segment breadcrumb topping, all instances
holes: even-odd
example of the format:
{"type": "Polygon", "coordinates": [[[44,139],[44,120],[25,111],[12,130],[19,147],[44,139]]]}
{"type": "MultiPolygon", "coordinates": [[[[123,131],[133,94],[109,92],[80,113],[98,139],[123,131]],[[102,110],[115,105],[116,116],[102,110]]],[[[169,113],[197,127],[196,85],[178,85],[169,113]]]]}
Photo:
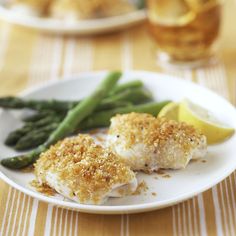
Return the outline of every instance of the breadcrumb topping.
{"type": "Polygon", "coordinates": [[[42,182],[47,184],[46,175],[48,171],[56,173],[64,185],[65,184],[71,191],[71,195],[77,197],[81,203],[91,201],[95,203],[100,202],[106,193],[112,190],[112,186],[129,183],[135,176],[134,172],[131,171],[129,167],[126,166],[122,160],[110,151],[101,147],[100,145],[95,144],[94,140],[88,135],[80,134],[79,136],[64,139],[53,146],[51,146],[49,150],[41,154],[39,159],[35,165],[35,171],[36,177],[42,181],[42,182]]]}
{"type": "Polygon", "coordinates": [[[145,181],[141,181],[138,185],[137,189],[136,190],[132,195],[139,195],[144,192],[144,193],[147,192],[148,188],[149,189],[146,182],[145,181]]]}
{"type": "Polygon", "coordinates": [[[173,120],[169,120],[163,117],[157,118],[149,114],[141,113],[133,113],[117,115],[111,119],[111,125],[109,131],[108,141],[107,142],[110,148],[122,157],[133,170],[141,170],[147,172],[153,172],[159,168],[170,169],[177,169],[184,168],[192,158],[197,158],[205,155],[207,146],[205,136],[197,132],[194,127],[183,122],[177,122],[173,120]]]}
{"type": "Polygon", "coordinates": [[[136,143],[142,143],[146,144],[149,148],[153,148],[155,152],[160,152],[160,148],[169,140],[173,140],[187,153],[193,148],[198,146],[201,139],[202,139],[202,135],[197,132],[194,127],[183,122],[177,122],[173,120],[167,120],[165,117],[157,118],[149,114],[143,113],[136,113],[132,112],[132,113],[121,115],[117,115],[111,119],[112,124],[109,131],[109,135],[116,134],[118,138],[118,136],[122,136],[126,138],[126,148],[130,148],[136,143]]]}
{"type": "Polygon", "coordinates": [[[39,192],[48,196],[52,196],[56,194],[56,191],[46,184],[42,183],[44,184],[40,184],[37,180],[34,180],[30,182],[31,186],[33,187],[39,192]]]}

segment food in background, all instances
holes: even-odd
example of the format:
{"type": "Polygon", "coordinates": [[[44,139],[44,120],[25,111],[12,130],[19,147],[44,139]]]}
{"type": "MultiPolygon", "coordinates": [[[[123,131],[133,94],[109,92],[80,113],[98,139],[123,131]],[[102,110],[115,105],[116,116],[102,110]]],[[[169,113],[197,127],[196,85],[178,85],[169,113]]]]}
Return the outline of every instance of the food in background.
{"type": "Polygon", "coordinates": [[[133,4],[128,1],[124,0],[88,0],[90,1],[82,0],[13,0],[10,4],[10,8],[22,13],[25,13],[29,15],[48,16],[65,19],[95,18],[111,16],[117,15],[133,11],[138,8],[133,4]]]}

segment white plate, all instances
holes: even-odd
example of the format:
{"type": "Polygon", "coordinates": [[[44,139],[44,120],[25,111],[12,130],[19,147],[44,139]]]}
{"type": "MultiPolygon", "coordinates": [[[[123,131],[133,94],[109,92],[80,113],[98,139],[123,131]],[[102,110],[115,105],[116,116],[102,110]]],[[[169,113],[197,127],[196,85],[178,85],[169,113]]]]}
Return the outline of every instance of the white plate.
{"type": "Polygon", "coordinates": [[[29,16],[25,14],[19,14],[12,10],[7,9],[4,5],[6,2],[6,0],[0,0],[0,18],[11,23],[43,31],[51,33],[68,34],[81,34],[79,35],[95,34],[105,32],[115,31],[121,29],[126,28],[139,23],[146,19],[146,13],[144,9],[139,10],[129,13],[116,16],[97,19],[85,20],[71,21],[67,21],[58,19],[29,16]]]}
{"type": "MultiPolygon", "coordinates": [[[[209,147],[208,153],[205,164],[201,161],[190,163],[185,170],[171,171],[165,171],[172,177],[168,178],[163,178],[158,175],[158,179],[154,179],[157,174],[149,175],[138,173],[138,180],[145,180],[149,188],[147,192],[136,196],[130,196],[118,199],[110,199],[106,204],[101,206],[83,205],[73,202],[64,200],[60,197],[47,197],[33,190],[29,185],[30,180],[34,178],[33,174],[12,171],[0,166],[0,174],[5,181],[19,190],[27,194],[40,200],[60,206],[84,212],[93,213],[103,213],[107,214],[128,213],[142,212],[161,208],[169,206],[192,197],[210,188],[228,176],[236,168],[236,157],[235,153],[236,135],[221,144],[209,147]],[[151,195],[155,192],[156,196],[151,195]]],[[[236,109],[224,99],[216,94],[206,89],[191,83],[161,74],[137,71],[125,72],[122,80],[127,81],[136,78],[140,78],[148,89],[153,93],[155,99],[158,101],[169,99],[176,101],[187,98],[205,107],[214,113],[216,116],[229,125],[236,128],[236,109]]],[[[32,90],[25,93],[25,97],[36,98],[78,99],[80,99],[89,94],[105,76],[105,72],[96,72],[87,74],[81,74],[72,79],[54,82],[43,87],[32,90]]],[[[0,116],[0,142],[1,158],[13,155],[15,153],[3,144],[3,142],[9,132],[20,124],[16,117],[20,115],[15,112],[5,111],[1,111],[0,116]]]]}

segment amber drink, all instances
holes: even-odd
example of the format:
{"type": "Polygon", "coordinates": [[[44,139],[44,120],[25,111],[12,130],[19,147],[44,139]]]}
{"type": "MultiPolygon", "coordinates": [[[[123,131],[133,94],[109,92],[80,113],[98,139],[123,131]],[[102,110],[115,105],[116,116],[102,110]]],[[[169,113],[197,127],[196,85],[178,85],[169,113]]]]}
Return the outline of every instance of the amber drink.
{"type": "Polygon", "coordinates": [[[147,0],[149,24],[149,29],[157,44],[159,51],[158,49],[159,60],[175,63],[185,64],[186,63],[192,64],[208,59],[212,56],[219,33],[220,29],[221,15],[222,2],[215,0],[147,0]]]}

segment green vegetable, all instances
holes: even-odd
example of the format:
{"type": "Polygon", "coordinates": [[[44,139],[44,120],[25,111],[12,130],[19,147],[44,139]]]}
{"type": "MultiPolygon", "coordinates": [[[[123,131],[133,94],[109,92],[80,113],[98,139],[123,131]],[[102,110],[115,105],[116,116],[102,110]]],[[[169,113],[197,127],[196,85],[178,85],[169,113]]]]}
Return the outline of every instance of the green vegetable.
{"type": "Polygon", "coordinates": [[[66,111],[70,109],[74,106],[74,102],[62,101],[52,99],[46,100],[25,100],[18,97],[3,97],[5,98],[0,98],[0,107],[5,108],[17,109],[28,108],[36,110],[52,110],[62,112],[66,111]]]}
{"type": "MultiPolygon", "coordinates": [[[[40,111],[39,116],[39,117],[42,116],[43,118],[45,113],[49,112],[49,113],[54,111],[59,112],[66,112],[77,105],[80,101],[62,101],[53,99],[45,100],[27,100],[17,97],[2,97],[4,98],[0,98],[0,107],[4,108],[15,109],[20,109],[27,108],[40,111]]],[[[115,86],[111,91],[108,96],[110,100],[115,101],[119,101],[115,98],[112,97],[120,92],[123,93],[125,89],[126,90],[131,90],[135,88],[141,88],[143,85],[142,81],[136,80],[134,81],[133,81],[115,86]]],[[[38,116],[33,117],[32,119],[38,119],[38,116]]],[[[101,102],[101,106],[103,106],[102,103],[104,102],[101,102]]],[[[105,104],[107,104],[107,101],[105,101],[105,104]]],[[[124,100],[123,98],[122,101],[124,100]]]]}
{"type": "Polygon", "coordinates": [[[56,116],[54,117],[58,116],[58,112],[50,111],[46,110],[42,110],[40,111],[39,111],[32,115],[28,116],[24,118],[23,119],[24,122],[35,122],[49,116],[56,116]]]}
{"type": "Polygon", "coordinates": [[[13,146],[17,143],[20,138],[32,130],[32,128],[28,126],[25,126],[21,128],[14,131],[10,133],[9,134],[6,139],[5,142],[5,144],[9,146],[13,146]]]}
{"type": "Polygon", "coordinates": [[[164,106],[170,102],[171,101],[164,101],[159,103],[154,102],[140,105],[135,105],[124,108],[120,108],[101,112],[96,113],[92,116],[90,116],[81,123],[79,125],[79,129],[83,130],[95,128],[100,127],[105,127],[110,125],[110,118],[117,114],[121,114],[133,112],[144,113],[148,113],[153,115],[156,116],[164,106]]]}
{"type": "Polygon", "coordinates": [[[29,132],[25,135],[20,138],[19,139],[14,147],[16,150],[21,151],[34,148],[38,146],[47,141],[48,138],[52,132],[53,131],[58,127],[59,123],[53,123],[49,125],[39,129],[38,130],[36,129],[29,132]]]}
{"type": "Polygon", "coordinates": [[[109,95],[113,95],[119,93],[119,92],[123,92],[125,90],[129,90],[127,89],[131,90],[133,89],[142,88],[143,86],[143,82],[139,80],[132,80],[132,81],[120,84],[119,84],[112,89],[110,93],[109,94],[109,95]]]}
{"type": "Polygon", "coordinates": [[[0,162],[3,166],[14,169],[18,169],[23,168],[29,165],[34,163],[38,158],[41,152],[45,151],[49,146],[57,142],[57,141],[74,132],[78,126],[81,121],[92,113],[104,97],[106,97],[109,92],[117,82],[121,76],[121,72],[113,72],[108,75],[91,95],[86,98],[76,106],[70,110],[64,120],[60,124],[56,130],[51,134],[46,142],[34,150],[26,154],[19,156],[4,159],[0,162]]]}
{"type": "Polygon", "coordinates": [[[41,130],[39,129],[43,129],[49,125],[53,124],[54,123],[59,123],[62,119],[62,117],[58,116],[49,116],[41,119],[34,122],[27,122],[23,127],[11,132],[7,137],[5,141],[5,144],[9,146],[13,146],[23,137],[29,133],[35,130],[38,132],[41,130]]]}

